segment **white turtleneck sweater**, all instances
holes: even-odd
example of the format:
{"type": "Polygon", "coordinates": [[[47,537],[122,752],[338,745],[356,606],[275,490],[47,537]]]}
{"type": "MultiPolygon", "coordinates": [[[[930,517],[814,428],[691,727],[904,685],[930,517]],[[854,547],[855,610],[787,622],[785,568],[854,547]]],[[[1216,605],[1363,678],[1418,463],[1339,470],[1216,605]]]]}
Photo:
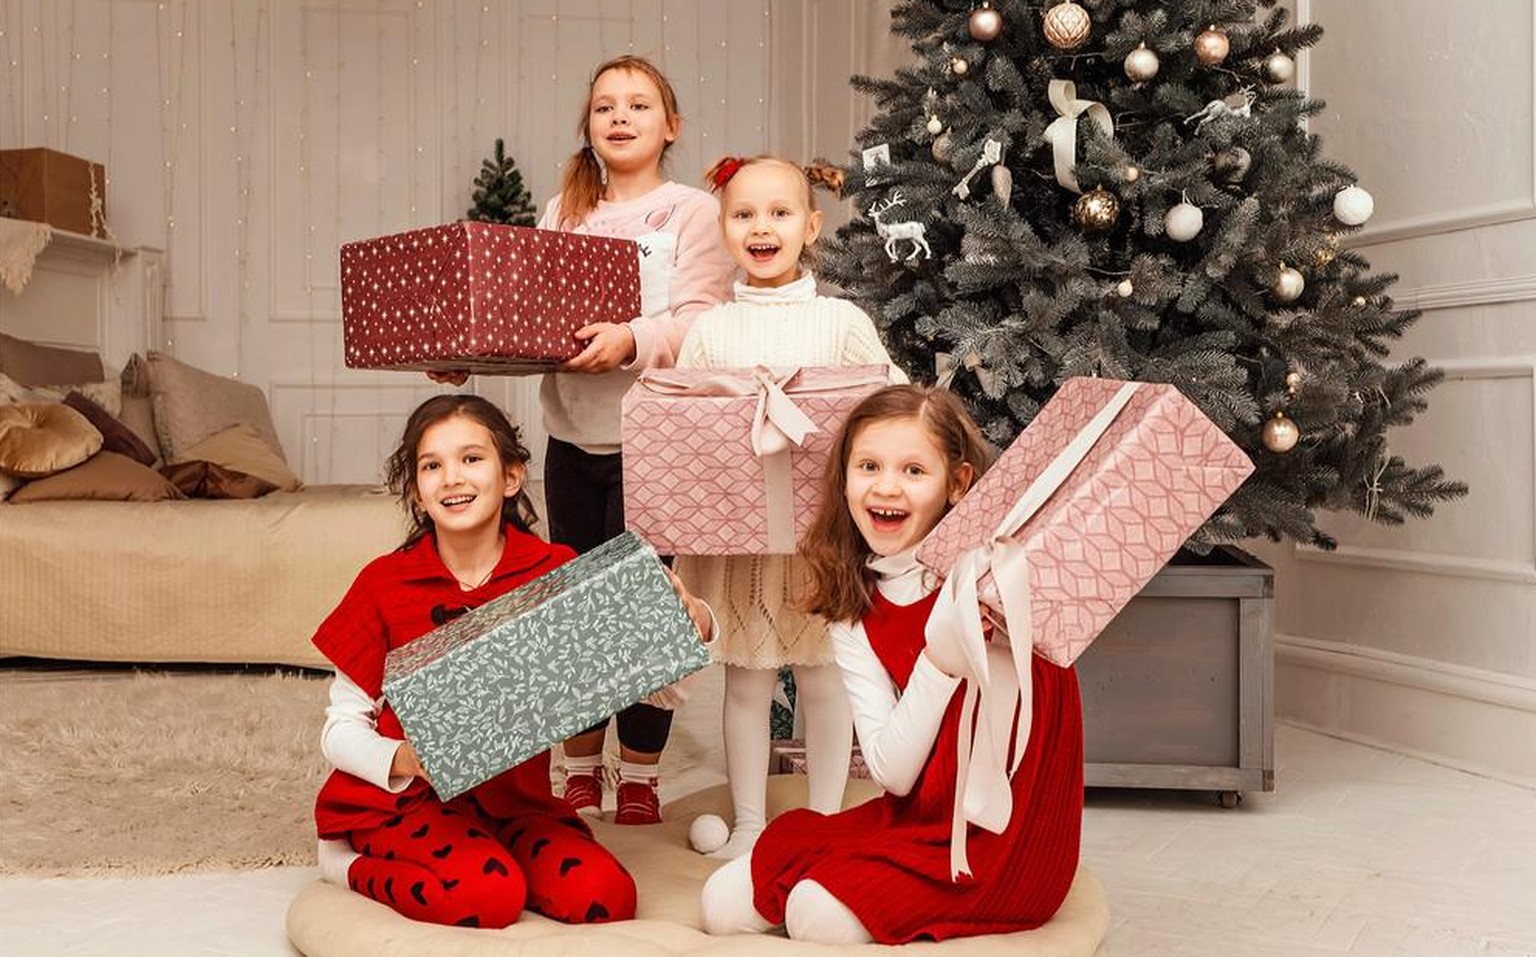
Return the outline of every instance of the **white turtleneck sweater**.
{"type": "MultiPolygon", "coordinates": [[[[780,287],[764,288],[735,283],[735,302],[719,304],[697,318],[683,342],[676,361],[679,368],[745,368],[757,365],[841,366],[874,364],[891,366],[891,382],[908,381],[892,362],[868,316],[851,302],[817,295],[815,277],[808,270],[798,279],[780,287]]],[[[833,663],[824,620],[793,607],[808,581],[802,562],[794,555],[761,556],[678,556],[675,568],[693,592],[707,601],[720,616],[721,638],[712,648],[717,661],[746,668],[776,668],[783,665],[823,665],[833,663]]]]}
{"type": "MultiPolygon", "coordinates": [[[[872,648],[861,621],[833,623],[828,630],[852,709],[857,737],[872,778],[887,791],[900,796],[908,793],[929,759],[946,710],[961,680],[940,670],[925,654],[920,654],[904,692],[898,693],[894,682],[872,648]]],[[[935,587],[915,558],[916,547],[896,555],[872,560],[869,565],[877,574],[876,587],[887,600],[903,606],[923,599],[935,587]]]]}

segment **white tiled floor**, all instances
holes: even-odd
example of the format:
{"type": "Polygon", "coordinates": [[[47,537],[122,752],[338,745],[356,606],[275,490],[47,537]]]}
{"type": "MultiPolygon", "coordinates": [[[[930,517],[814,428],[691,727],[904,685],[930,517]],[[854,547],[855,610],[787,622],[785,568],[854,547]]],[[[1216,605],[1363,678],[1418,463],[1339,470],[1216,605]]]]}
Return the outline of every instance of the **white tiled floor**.
{"type": "MultiPolygon", "coordinates": [[[[1205,795],[1119,791],[1091,793],[1084,825],[1084,856],[1109,889],[1113,925],[1099,957],[1362,957],[1536,957],[1536,792],[1283,726],[1276,739],[1279,792],[1247,795],[1239,809],[1222,810],[1205,795]]],[[[0,953],[7,957],[240,955],[244,957],[293,957],[282,927],[287,901],[314,876],[310,868],[128,880],[0,880],[0,953]]]]}

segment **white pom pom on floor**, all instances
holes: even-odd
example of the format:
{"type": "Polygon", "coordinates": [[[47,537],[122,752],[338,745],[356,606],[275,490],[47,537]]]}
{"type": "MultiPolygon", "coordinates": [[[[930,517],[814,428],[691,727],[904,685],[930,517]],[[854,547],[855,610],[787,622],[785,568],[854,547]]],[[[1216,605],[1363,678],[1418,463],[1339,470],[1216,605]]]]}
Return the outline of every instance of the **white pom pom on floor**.
{"type": "Polygon", "coordinates": [[[689,843],[699,853],[708,854],[724,846],[730,835],[729,827],[721,816],[713,814],[701,814],[692,821],[689,830],[689,843]]]}

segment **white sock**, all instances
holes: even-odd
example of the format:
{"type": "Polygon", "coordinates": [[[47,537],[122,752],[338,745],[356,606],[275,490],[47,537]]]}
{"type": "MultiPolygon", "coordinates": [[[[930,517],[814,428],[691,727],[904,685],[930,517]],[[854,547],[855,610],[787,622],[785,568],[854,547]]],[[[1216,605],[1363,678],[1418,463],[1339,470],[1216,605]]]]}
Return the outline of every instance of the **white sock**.
{"type": "Polygon", "coordinates": [[[317,854],[320,875],[323,880],[345,888],[349,886],[348,875],[351,864],[362,856],[345,840],[319,840],[317,854]]]}
{"type": "Polygon", "coordinates": [[[750,864],[751,858],[749,854],[737,858],[717,869],[706,882],[702,891],[700,905],[702,926],[707,934],[720,935],[764,932],[773,926],[755,910],[750,864]]]}
{"type": "Polygon", "coordinates": [[[733,807],[732,833],[726,844],[708,856],[728,860],[738,859],[750,850],[766,826],[766,788],[770,752],[769,719],[777,676],[776,669],[754,669],[726,666],[723,720],[726,766],[733,807]]]}
{"type": "Polygon", "coordinates": [[[796,666],[794,670],[798,706],[804,706],[809,808],[828,815],[841,810],[847,780],[853,740],[851,707],[838,668],[834,666],[796,666]]]}
{"type": "Polygon", "coordinates": [[[619,779],[624,782],[648,784],[653,787],[657,785],[658,771],[658,764],[620,760],[618,767],[619,779]]]}
{"type": "Polygon", "coordinates": [[[809,941],[830,945],[853,945],[873,942],[872,936],[853,912],[829,891],[814,880],[801,880],[794,885],[785,901],[785,926],[789,937],[794,940],[809,941]]]}
{"type": "Polygon", "coordinates": [[[579,756],[566,754],[564,760],[566,775],[580,774],[596,776],[600,776],[603,765],[603,754],[599,752],[591,755],[583,755],[579,756]]]}

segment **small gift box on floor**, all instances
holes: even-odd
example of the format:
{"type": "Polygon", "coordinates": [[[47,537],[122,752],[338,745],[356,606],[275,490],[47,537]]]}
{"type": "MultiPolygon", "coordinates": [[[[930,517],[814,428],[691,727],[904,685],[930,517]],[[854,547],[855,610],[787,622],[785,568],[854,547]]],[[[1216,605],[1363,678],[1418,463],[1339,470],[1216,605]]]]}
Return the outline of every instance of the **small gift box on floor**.
{"type": "MultiPolygon", "coordinates": [[[[785,774],[807,774],[807,768],[804,741],[799,739],[773,740],[771,748],[771,763],[772,773],[785,774]]],[[[853,779],[869,779],[869,772],[858,745],[854,744],[851,754],[849,768],[849,777],[853,779]]]]}
{"type": "Polygon", "coordinates": [[[448,800],[710,663],[709,655],[652,548],[629,532],[389,653],[383,688],[442,800],[448,800]]]}
{"type": "Polygon", "coordinates": [[[844,418],[863,397],[889,383],[889,368],[882,365],[705,370],[695,369],[650,370],[642,373],[623,399],[623,478],[626,526],[646,537],[660,552],[674,554],[791,554],[810,524],[820,500],[822,473],[832,442],[844,418]]]}
{"type": "Polygon", "coordinates": [[[544,373],[578,354],[583,346],[573,332],[595,322],[627,322],[640,314],[638,247],[633,241],[479,222],[460,222],[346,244],[340,249],[345,365],[355,368],[407,370],[464,370],[508,375],[544,373]]]}
{"type": "Polygon", "coordinates": [[[1068,379],[1027,428],[928,537],[917,553],[918,560],[941,575],[971,577],[988,617],[999,623],[1006,620],[1015,639],[1027,627],[1035,652],[1060,665],[1070,665],[1107,624],[1247,478],[1254,466],[1241,450],[1173,386],[1091,378],[1068,379]],[[1017,604],[1010,618],[1004,603],[1017,604]]]}

